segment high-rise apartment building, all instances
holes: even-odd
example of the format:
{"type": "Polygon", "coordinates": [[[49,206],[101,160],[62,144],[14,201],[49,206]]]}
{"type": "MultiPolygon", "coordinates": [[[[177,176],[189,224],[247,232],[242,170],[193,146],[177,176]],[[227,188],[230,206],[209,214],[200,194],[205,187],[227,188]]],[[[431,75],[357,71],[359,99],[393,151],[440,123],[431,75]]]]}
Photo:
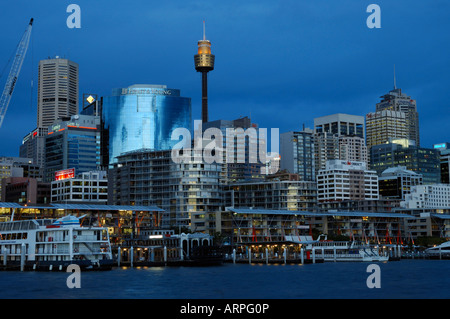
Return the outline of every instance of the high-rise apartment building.
{"type": "Polygon", "coordinates": [[[37,128],[46,128],[51,125],[60,118],[78,114],[79,69],[78,64],[72,61],[58,57],[51,59],[41,60],[39,63],[38,86],[38,103],[37,128]]]}
{"type": "Polygon", "coordinates": [[[376,104],[376,112],[387,110],[398,112],[405,112],[406,131],[407,133],[406,138],[415,142],[416,146],[420,146],[419,122],[419,118],[417,110],[416,101],[409,96],[403,93],[401,89],[397,88],[394,84],[394,89],[390,91],[385,95],[381,96],[382,100],[376,104]]]}
{"type": "Polygon", "coordinates": [[[314,135],[314,159],[315,177],[317,177],[318,171],[326,168],[327,161],[335,159],[339,159],[339,135],[327,132],[315,132],[314,135]]]}
{"type": "Polygon", "coordinates": [[[209,164],[204,162],[199,154],[192,151],[192,158],[184,162],[179,163],[173,162],[171,150],[156,151],[143,149],[118,156],[113,168],[108,171],[108,203],[114,205],[155,205],[165,210],[168,217],[165,221],[174,227],[187,227],[192,231],[215,232],[215,216],[221,212],[221,191],[219,182],[221,167],[215,163],[209,164]]]}
{"type": "Polygon", "coordinates": [[[339,136],[339,159],[341,160],[355,162],[365,162],[367,167],[369,163],[368,158],[368,151],[366,145],[366,143],[364,139],[358,136],[339,136]]]}
{"type": "Polygon", "coordinates": [[[317,199],[317,192],[316,183],[307,181],[280,180],[272,179],[273,180],[249,182],[235,183],[230,185],[224,186],[224,202],[226,207],[251,207],[276,210],[313,211],[316,209],[317,199]]]}

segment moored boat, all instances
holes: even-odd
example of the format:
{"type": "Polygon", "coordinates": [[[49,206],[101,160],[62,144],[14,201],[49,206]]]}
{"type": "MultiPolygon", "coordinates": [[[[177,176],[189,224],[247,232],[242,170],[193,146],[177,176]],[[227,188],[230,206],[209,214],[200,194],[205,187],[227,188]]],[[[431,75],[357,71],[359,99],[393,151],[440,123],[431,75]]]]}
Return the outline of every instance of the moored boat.
{"type": "Polygon", "coordinates": [[[79,218],[70,215],[57,219],[51,219],[13,220],[0,223],[0,269],[42,270],[65,270],[70,264],[77,264],[82,270],[95,269],[111,269],[113,262],[108,232],[106,228],[101,227],[81,226],[79,218]]]}
{"type": "Polygon", "coordinates": [[[326,236],[325,239],[316,241],[307,245],[307,250],[314,250],[317,256],[325,261],[367,262],[383,262],[389,260],[389,256],[385,254],[380,253],[380,246],[376,245],[369,245],[361,242],[353,241],[336,241],[326,240],[326,236]]]}
{"type": "Polygon", "coordinates": [[[450,259],[450,240],[439,245],[426,249],[424,253],[425,253],[426,257],[427,257],[431,259],[450,259]]]}

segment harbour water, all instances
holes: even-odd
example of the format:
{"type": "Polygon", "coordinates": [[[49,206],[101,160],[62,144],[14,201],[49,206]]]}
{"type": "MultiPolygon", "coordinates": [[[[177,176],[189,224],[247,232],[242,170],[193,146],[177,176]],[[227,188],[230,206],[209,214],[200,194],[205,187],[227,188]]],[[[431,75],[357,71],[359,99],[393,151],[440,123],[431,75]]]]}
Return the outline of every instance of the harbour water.
{"type": "Polygon", "coordinates": [[[67,281],[70,273],[62,272],[36,272],[4,271],[0,272],[0,299],[373,299],[450,299],[450,260],[402,260],[393,262],[379,263],[381,288],[368,288],[366,279],[372,274],[367,271],[368,263],[346,262],[297,265],[275,264],[271,265],[227,264],[211,267],[183,267],[117,268],[107,271],[82,272],[80,278],[81,288],[68,288],[67,281]]]}

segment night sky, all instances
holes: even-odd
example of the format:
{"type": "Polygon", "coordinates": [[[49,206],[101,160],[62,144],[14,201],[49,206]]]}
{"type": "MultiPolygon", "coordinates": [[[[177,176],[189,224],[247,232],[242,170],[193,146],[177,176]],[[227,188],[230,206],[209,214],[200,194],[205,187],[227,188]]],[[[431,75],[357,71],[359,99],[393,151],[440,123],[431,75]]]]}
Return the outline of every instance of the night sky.
{"type": "Polygon", "coordinates": [[[362,1],[356,0],[218,1],[196,1],[184,0],[170,1],[40,0],[16,0],[3,3],[0,12],[0,70],[5,70],[0,80],[2,92],[9,70],[8,60],[13,53],[30,19],[35,18],[29,49],[0,133],[0,156],[18,156],[22,138],[36,127],[38,61],[58,55],[76,62],[80,65],[80,100],[83,93],[94,93],[100,96],[110,95],[113,88],[127,87],[134,84],[164,84],[171,88],[180,89],[183,96],[192,98],[192,119],[201,119],[201,75],[195,71],[193,58],[203,31],[202,22],[206,20],[206,36],[212,43],[212,52],[216,57],[215,70],[209,73],[209,119],[235,119],[241,116],[250,116],[261,128],[280,128],[280,133],[313,126],[313,118],[336,113],[363,115],[374,110],[381,96],[393,88],[393,69],[395,63],[397,86],[417,101],[420,124],[422,146],[431,148],[434,143],[450,141],[449,124],[450,48],[450,2],[445,0],[420,1],[380,0],[362,1]],[[366,26],[367,6],[373,2],[381,7],[381,29],[371,29],[366,26]],[[81,29],[69,29],[66,24],[67,6],[73,3],[81,7],[81,29]]]}

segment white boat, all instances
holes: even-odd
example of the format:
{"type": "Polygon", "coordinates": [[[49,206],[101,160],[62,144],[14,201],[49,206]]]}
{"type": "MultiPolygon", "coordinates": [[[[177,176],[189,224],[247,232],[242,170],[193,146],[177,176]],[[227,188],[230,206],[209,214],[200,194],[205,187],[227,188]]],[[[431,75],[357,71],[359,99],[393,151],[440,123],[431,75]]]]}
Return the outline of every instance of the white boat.
{"type": "Polygon", "coordinates": [[[437,258],[442,259],[450,259],[450,240],[439,245],[426,249],[425,252],[426,256],[433,259],[437,258]]]}
{"type": "Polygon", "coordinates": [[[317,257],[321,258],[325,261],[342,261],[351,262],[357,261],[364,262],[383,262],[389,260],[389,256],[380,254],[379,247],[367,245],[359,242],[339,241],[328,241],[319,241],[311,245],[311,249],[314,249],[317,257]]]}
{"type": "Polygon", "coordinates": [[[26,269],[41,270],[62,270],[73,264],[79,265],[81,269],[110,269],[113,264],[110,241],[107,229],[102,227],[89,227],[80,225],[80,218],[69,215],[58,219],[40,219],[9,221],[0,223],[0,267],[7,268],[20,266],[26,269]]]}
{"type": "Polygon", "coordinates": [[[325,261],[352,261],[375,262],[389,261],[389,256],[385,254],[380,254],[380,246],[371,246],[360,242],[352,241],[335,241],[327,240],[327,236],[322,234],[315,240],[310,236],[285,236],[288,241],[293,243],[300,244],[303,246],[307,254],[308,258],[310,258],[312,253],[314,254],[314,258],[325,261]]]}

